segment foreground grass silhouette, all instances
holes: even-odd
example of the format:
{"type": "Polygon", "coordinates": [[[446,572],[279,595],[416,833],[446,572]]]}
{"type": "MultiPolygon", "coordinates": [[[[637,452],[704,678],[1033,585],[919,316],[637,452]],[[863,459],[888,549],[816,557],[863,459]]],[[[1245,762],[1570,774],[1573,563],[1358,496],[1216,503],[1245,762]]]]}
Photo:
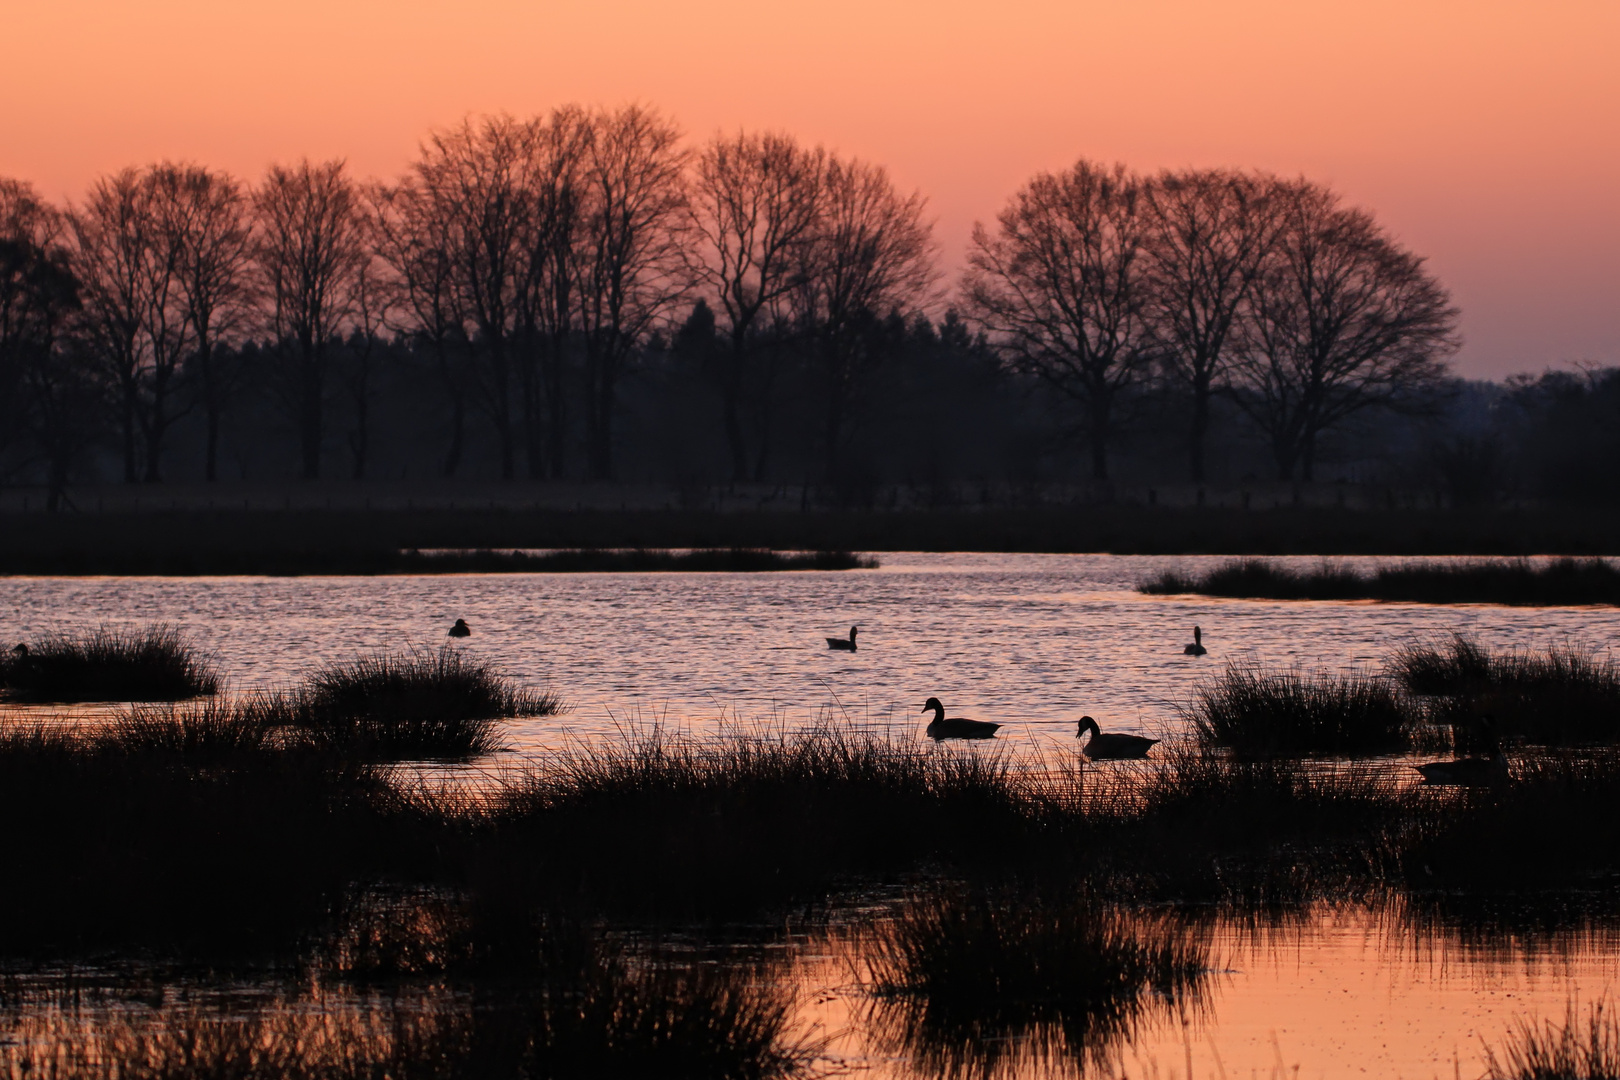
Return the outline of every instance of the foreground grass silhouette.
{"type": "Polygon", "coordinates": [[[1487,1080],[1614,1080],[1620,1076],[1620,1021],[1606,1001],[1600,1001],[1581,1017],[1572,1002],[1562,1025],[1550,1020],[1541,1023],[1522,1022],[1500,1047],[1487,1046],[1487,1080]]]}
{"type": "Polygon", "coordinates": [[[1130,897],[1204,900],[1242,895],[1291,902],[1341,889],[1461,887],[1500,890],[1593,886],[1620,868],[1620,757],[1610,750],[1524,761],[1503,791],[1421,791],[1396,783],[1388,769],[1285,759],[1240,760],[1188,743],[1168,747],[1151,766],[1031,774],[996,756],[833,728],[691,740],[651,729],[618,744],[576,751],[528,771],[464,787],[426,786],[317,740],[265,735],[238,712],[220,711],[188,726],[138,719],[96,732],[13,726],[0,727],[0,812],[10,824],[7,873],[29,887],[0,891],[0,950],[55,952],[143,943],[202,951],[295,942],[338,912],[353,889],[379,880],[444,891],[477,911],[496,939],[551,909],[587,918],[678,920],[751,919],[792,904],[918,873],[987,877],[1035,872],[1130,897]]]}
{"type": "Polygon", "coordinates": [[[1432,603],[1492,603],[1522,605],[1557,605],[1620,604],[1620,568],[1603,558],[1560,558],[1539,565],[1526,560],[1431,563],[1417,562],[1378,567],[1369,574],[1325,564],[1314,570],[1294,571],[1259,558],[1230,561],[1204,574],[1190,577],[1171,570],[1138,585],[1139,591],[1150,594],[1197,594],[1237,598],[1297,600],[1353,600],[1362,599],[1432,603]]]}

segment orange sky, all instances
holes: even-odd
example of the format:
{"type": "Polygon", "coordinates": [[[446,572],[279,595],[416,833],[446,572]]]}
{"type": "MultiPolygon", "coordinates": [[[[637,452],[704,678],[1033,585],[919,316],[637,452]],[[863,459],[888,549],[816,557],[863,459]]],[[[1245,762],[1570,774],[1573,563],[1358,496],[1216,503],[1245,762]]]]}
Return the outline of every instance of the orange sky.
{"type": "Polygon", "coordinates": [[[887,164],[899,180],[930,195],[947,261],[957,264],[972,221],[989,218],[1026,175],[1086,155],[1151,168],[1167,165],[1250,165],[1329,180],[1428,257],[1464,307],[1464,371],[1487,376],[1580,360],[1620,363],[1620,0],[980,0],[819,0],[440,0],[0,0],[0,174],[30,179],[55,198],[76,196],[98,172],[164,157],[196,159],[254,177],[270,160],[343,154],[361,174],[393,174],[409,158],[424,130],[480,111],[535,112],[563,102],[659,104],[697,138],[721,128],[773,127],[887,164]]]}

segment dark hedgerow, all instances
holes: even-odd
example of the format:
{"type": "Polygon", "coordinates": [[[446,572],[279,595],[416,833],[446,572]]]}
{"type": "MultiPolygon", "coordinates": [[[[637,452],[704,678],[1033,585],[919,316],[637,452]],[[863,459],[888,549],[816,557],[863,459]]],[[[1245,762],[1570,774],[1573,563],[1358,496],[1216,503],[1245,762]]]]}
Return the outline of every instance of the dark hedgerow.
{"type": "Polygon", "coordinates": [[[324,745],[352,754],[379,759],[468,757],[499,749],[498,721],[506,717],[554,715],[562,705],[551,692],[520,687],[496,671],[492,663],[447,646],[434,651],[414,650],[397,654],[379,654],[326,665],[293,689],[263,698],[259,706],[271,726],[295,728],[324,745]]]}
{"type": "Polygon", "coordinates": [[[1245,754],[1310,754],[1339,755],[1398,752],[1412,745],[1418,717],[1390,681],[1363,674],[1267,674],[1254,665],[1232,664],[1218,677],[1197,687],[1192,704],[1181,711],[1184,719],[1191,723],[1199,740],[1207,745],[1227,747],[1245,754]]]}
{"type": "Polygon", "coordinates": [[[6,651],[0,659],[0,685],[11,700],[34,703],[63,703],[97,701],[173,701],[214,694],[219,688],[219,677],[212,663],[201,655],[193,642],[175,627],[160,623],[129,631],[101,627],[87,634],[49,634],[21,649],[6,651]]]}

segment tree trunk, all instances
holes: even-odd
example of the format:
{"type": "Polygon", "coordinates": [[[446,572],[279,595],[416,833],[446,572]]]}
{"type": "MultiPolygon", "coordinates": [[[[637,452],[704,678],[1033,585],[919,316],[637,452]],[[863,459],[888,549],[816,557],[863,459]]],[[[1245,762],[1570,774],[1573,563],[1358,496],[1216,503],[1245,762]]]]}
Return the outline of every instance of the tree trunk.
{"type": "Polygon", "coordinates": [[[734,482],[747,480],[748,470],[746,446],[740,420],[741,372],[735,369],[727,378],[723,395],[723,423],[732,459],[734,482]]]}
{"type": "Polygon", "coordinates": [[[138,387],[131,381],[126,380],[123,385],[121,423],[124,465],[124,483],[133,484],[137,482],[137,459],[136,416],[138,387]]]}
{"type": "Polygon", "coordinates": [[[458,471],[463,452],[465,433],[465,415],[466,409],[464,399],[459,395],[452,395],[452,408],[450,443],[447,449],[442,468],[443,476],[447,478],[454,477],[458,471]]]}
{"type": "Polygon", "coordinates": [[[1190,479],[1197,484],[1205,483],[1206,476],[1205,448],[1209,418],[1210,390],[1206,379],[1197,379],[1193,387],[1193,412],[1189,438],[1189,459],[1190,479]]]}
{"type": "Polygon", "coordinates": [[[1105,394],[1094,394],[1091,399],[1089,434],[1090,453],[1092,461],[1092,479],[1098,481],[1106,481],[1108,477],[1108,447],[1110,408],[1110,402],[1105,394]]]}
{"type": "Polygon", "coordinates": [[[301,439],[302,477],[306,480],[314,480],[319,478],[322,436],[323,411],[322,404],[323,390],[319,358],[313,346],[306,346],[301,383],[301,439]]]}
{"type": "Polygon", "coordinates": [[[592,473],[594,478],[601,481],[611,480],[613,476],[612,429],[616,389],[615,375],[608,363],[604,363],[600,372],[595,394],[592,443],[593,447],[592,473]]]}

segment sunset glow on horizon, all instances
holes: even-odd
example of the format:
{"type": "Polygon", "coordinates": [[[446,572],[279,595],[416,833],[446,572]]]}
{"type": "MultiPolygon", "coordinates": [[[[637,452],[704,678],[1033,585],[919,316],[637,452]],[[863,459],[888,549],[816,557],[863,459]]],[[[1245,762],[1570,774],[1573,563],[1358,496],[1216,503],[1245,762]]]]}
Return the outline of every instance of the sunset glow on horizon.
{"type": "Polygon", "coordinates": [[[197,160],[254,179],[273,161],[344,156],[359,175],[386,177],[403,170],[426,132],[481,113],[535,114],[565,103],[649,102],[676,119],[694,143],[719,130],[775,128],[887,166],[900,184],[928,195],[946,270],[958,270],[971,223],[990,219],[1028,175],[1088,157],[1148,170],[1179,166],[1247,166],[1327,181],[1429,260],[1463,311],[1462,374],[1491,377],[1583,361],[1620,363],[1620,2],[1585,0],[1546,5],[1482,2],[1300,4],[1261,0],[1212,5],[1180,0],[1117,3],[1016,0],[998,5],[837,0],[816,4],[750,5],[737,0],[562,2],[379,0],[249,0],[227,5],[191,0],[24,0],[6,6],[7,63],[0,70],[0,175],[26,179],[55,200],[77,199],[98,174],[165,158],[197,160]]]}

